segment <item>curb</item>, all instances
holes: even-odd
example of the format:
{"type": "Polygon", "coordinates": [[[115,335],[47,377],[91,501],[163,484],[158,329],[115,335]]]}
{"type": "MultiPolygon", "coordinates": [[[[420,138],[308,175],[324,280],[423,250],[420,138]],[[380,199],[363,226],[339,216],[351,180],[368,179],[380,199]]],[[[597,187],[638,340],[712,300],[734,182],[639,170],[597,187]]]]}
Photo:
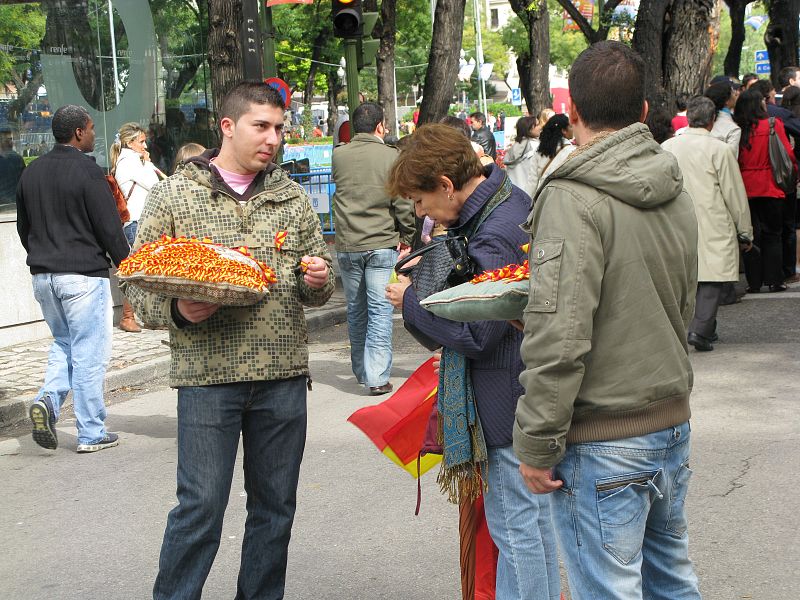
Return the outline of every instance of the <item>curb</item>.
{"type": "MultiPolygon", "coordinates": [[[[110,392],[125,387],[131,387],[141,385],[159,377],[167,375],[169,371],[170,354],[168,353],[157,358],[107,372],[105,380],[105,391],[110,392]]],[[[27,420],[28,407],[33,402],[33,394],[5,399],[0,398],[0,430],[27,420]]],[[[307,325],[309,332],[329,327],[346,321],[346,306],[320,311],[307,317],[307,325]]],[[[71,395],[67,400],[66,405],[71,405],[71,395]]]]}

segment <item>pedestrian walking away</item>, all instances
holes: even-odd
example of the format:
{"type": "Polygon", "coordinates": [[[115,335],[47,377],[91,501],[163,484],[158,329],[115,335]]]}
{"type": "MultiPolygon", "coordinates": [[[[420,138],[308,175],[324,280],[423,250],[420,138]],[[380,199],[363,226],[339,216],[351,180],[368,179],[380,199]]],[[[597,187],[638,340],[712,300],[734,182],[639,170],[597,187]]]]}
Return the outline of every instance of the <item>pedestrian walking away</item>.
{"type": "Polygon", "coordinates": [[[391,392],[393,388],[389,381],[392,365],[392,306],[383,295],[400,251],[410,248],[415,233],[415,222],[412,204],[405,199],[390,197],[385,188],[388,174],[398,155],[398,150],[383,143],[386,132],[383,109],[377,103],[365,102],[354,110],[352,125],[355,134],[351,142],[334,148],[332,162],[332,176],[336,186],[333,202],[336,225],[336,246],[338,263],[347,302],[347,313],[352,369],[358,383],[365,386],[370,394],[377,395],[391,392]]]}
{"type": "Polygon", "coordinates": [[[236,85],[220,103],[222,146],[186,160],[173,176],[153,186],[142,213],[134,249],[163,235],[208,238],[227,247],[247,246],[254,257],[274,268],[278,279],[265,299],[252,306],[236,307],[166,297],[123,284],[123,288],[146,325],[169,328],[171,352],[170,386],[178,388],[177,506],[169,513],[153,594],[155,600],[199,598],[220,543],[224,515],[229,496],[240,436],[243,444],[247,515],[236,598],[282,599],[283,595],[288,547],[295,510],[299,472],[306,436],[306,395],[311,386],[308,365],[307,329],[302,306],[321,306],[334,291],[334,276],[318,218],[304,190],[273,163],[284,124],[284,104],[279,92],[264,83],[246,82],[236,85]],[[283,244],[274,243],[280,232],[283,244]]]}
{"type": "Polygon", "coordinates": [[[688,333],[688,343],[701,352],[713,350],[713,342],[717,340],[717,312],[723,290],[723,283],[739,281],[739,251],[752,252],[752,228],[746,193],[736,159],[728,144],[714,137],[712,133],[717,111],[711,99],[698,95],[687,102],[688,126],[682,135],[664,142],[661,146],[676,157],[683,176],[684,184],[692,199],[698,221],[698,283],[695,311],[688,333]]]}
{"type": "Polygon", "coordinates": [[[676,159],[656,144],[646,126],[645,61],[622,43],[607,41],[592,45],[577,58],[569,73],[569,117],[578,147],[539,189],[529,221],[531,276],[522,347],[525,369],[519,378],[526,391],[517,404],[513,443],[525,481],[534,494],[549,494],[560,552],[565,563],[572,597],[584,600],[699,599],[698,583],[689,557],[685,501],[689,482],[690,418],[689,399],[693,376],[687,350],[686,329],[693,314],[697,272],[697,220],[676,159]]]}
{"type": "Polygon", "coordinates": [[[105,428],[104,380],[111,353],[112,327],[112,303],[108,269],[126,258],[130,249],[123,233],[115,202],[101,168],[85,153],[93,151],[95,142],[94,124],[85,108],[66,104],[53,115],[52,128],[56,143],[53,149],[33,162],[23,173],[17,191],[17,227],[20,239],[27,253],[27,263],[32,274],[34,294],[53,337],[44,383],[29,411],[33,426],[33,439],[43,448],[54,449],[59,445],[55,425],[68,393],[72,390],[78,437],[77,452],[93,452],[118,445],[118,436],[105,428]]]}

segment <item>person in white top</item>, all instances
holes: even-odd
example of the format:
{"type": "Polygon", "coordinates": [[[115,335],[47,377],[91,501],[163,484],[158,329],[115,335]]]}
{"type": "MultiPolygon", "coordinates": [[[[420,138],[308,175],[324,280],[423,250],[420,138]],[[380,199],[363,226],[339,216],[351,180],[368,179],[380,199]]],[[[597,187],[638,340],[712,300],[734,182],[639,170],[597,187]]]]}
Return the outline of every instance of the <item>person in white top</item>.
{"type": "Polygon", "coordinates": [[[709,86],[703,94],[715,104],[716,116],[710,135],[728,144],[737,159],[738,158],[741,135],[741,128],[733,121],[732,114],[738,98],[738,91],[734,90],[730,82],[721,82],[709,86]]]}
{"type": "Polygon", "coordinates": [[[514,141],[508,149],[503,160],[509,178],[513,184],[526,192],[529,196],[533,196],[538,180],[538,173],[535,166],[536,160],[536,152],[539,143],[536,128],[537,122],[534,117],[524,116],[516,122],[516,135],[514,141]]]}
{"type": "Polygon", "coordinates": [[[138,223],[147,195],[154,184],[158,182],[160,172],[150,160],[146,140],[146,131],[137,123],[128,123],[120,127],[115,141],[110,150],[111,167],[110,171],[114,176],[123,193],[127,199],[127,205],[131,220],[124,224],[125,235],[132,246],[135,237],[138,223]]]}
{"type": "Polygon", "coordinates": [[[569,156],[576,148],[570,141],[573,136],[572,127],[566,114],[556,114],[547,121],[539,137],[539,145],[537,151],[537,167],[539,175],[537,182],[537,187],[551,174],[566,161],[569,156]]]}
{"type": "MultiPolygon", "coordinates": [[[[134,243],[139,219],[147,196],[153,185],[158,182],[160,172],[150,160],[146,142],[146,131],[137,123],[133,122],[122,125],[110,150],[110,170],[127,201],[127,207],[130,214],[130,220],[123,224],[123,231],[130,246],[134,243]]],[[[123,300],[123,315],[119,325],[120,329],[130,332],[140,332],[141,328],[136,321],[133,309],[127,300],[123,300]]]]}

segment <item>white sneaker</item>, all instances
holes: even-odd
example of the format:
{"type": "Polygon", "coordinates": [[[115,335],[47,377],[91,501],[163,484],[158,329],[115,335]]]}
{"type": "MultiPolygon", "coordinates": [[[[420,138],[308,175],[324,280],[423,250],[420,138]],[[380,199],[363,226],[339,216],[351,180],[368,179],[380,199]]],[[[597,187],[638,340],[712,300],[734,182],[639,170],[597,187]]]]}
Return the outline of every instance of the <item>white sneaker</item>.
{"type": "Polygon", "coordinates": [[[101,440],[93,444],[79,444],[77,447],[77,453],[90,453],[119,445],[119,439],[117,434],[113,433],[107,433],[101,440]]]}

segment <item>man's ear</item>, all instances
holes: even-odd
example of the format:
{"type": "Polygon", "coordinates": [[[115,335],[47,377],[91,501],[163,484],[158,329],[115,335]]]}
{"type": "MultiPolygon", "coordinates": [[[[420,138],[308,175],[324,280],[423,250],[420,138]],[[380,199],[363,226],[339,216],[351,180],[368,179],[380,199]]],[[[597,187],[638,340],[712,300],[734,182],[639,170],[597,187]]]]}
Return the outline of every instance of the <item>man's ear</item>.
{"type": "Polygon", "coordinates": [[[229,117],[223,117],[220,121],[220,130],[225,137],[232,137],[235,129],[235,122],[229,117]]]}
{"type": "Polygon", "coordinates": [[[573,125],[578,124],[580,120],[580,116],[576,107],[571,97],[569,97],[568,106],[568,113],[569,123],[573,125]]]}
{"type": "Polygon", "coordinates": [[[649,113],[649,104],[647,100],[644,100],[644,101],[641,114],[639,120],[640,123],[644,123],[649,113]]]}

